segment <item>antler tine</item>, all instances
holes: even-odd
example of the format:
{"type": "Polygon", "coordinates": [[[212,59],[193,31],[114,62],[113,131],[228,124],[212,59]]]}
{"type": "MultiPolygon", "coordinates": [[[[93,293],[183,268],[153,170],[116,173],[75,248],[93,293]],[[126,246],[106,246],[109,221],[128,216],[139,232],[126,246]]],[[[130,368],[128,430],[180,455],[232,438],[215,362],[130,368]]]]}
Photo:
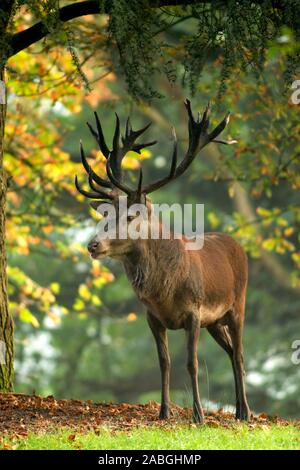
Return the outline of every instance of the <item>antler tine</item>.
{"type": "Polygon", "coordinates": [[[107,159],[109,155],[109,150],[106,144],[100,121],[100,120],[96,111],[95,110],[94,114],[96,122],[97,129],[99,140],[100,149],[103,154],[107,159]]]}
{"type": "Polygon", "coordinates": [[[92,125],[88,122],[86,122],[87,125],[91,133],[95,139],[99,146],[99,137],[97,132],[93,129],[92,125]]]}
{"type": "Polygon", "coordinates": [[[125,137],[122,137],[122,141],[124,149],[132,150],[133,151],[140,154],[140,151],[144,148],[154,145],[158,142],[156,141],[151,141],[146,143],[136,144],[134,143],[136,139],[148,129],[152,124],[152,122],[148,123],[146,126],[139,130],[135,131],[133,131],[131,126],[130,119],[128,116],[126,123],[125,133],[125,137]]]}
{"type": "Polygon", "coordinates": [[[93,192],[87,191],[80,187],[80,184],[79,186],[77,175],[75,175],[75,184],[77,191],[86,197],[93,199],[101,199],[105,198],[112,199],[114,198],[109,194],[104,192],[102,196],[100,193],[101,192],[93,192]],[[105,196],[103,195],[105,194],[105,196]]]}
{"type": "Polygon", "coordinates": [[[208,121],[209,111],[208,106],[204,112],[201,122],[199,112],[196,121],[192,112],[190,100],[186,99],[184,103],[188,114],[188,124],[189,140],[188,149],[183,159],[176,169],[175,171],[174,178],[176,178],[182,174],[188,167],[191,163],[195,157],[198,149],[202,126],[208,125],[208,121]]]}
{"type": "Polygon", "coordinates": [[[209,140],[216,143],[220,143],[230,145],[238,142],[236,141],[238,140],[231,140],[227,141],[222,139],[218,139],[218,137],[222,132],[228,124],[230,120],[230,112],[228,112],[225,117],[209,135],[209,140]]]}
{"type": "Polygon", "coordinates": [[[115,113],[116,118],[116,122],[114,134],[113,139],[113,147],[112,151],[108,154],[107,160],[110,159],[110,165],[109,165],[115,177],[119,180],[121,180],[122,176],[121,167],[121,163],[123,156],[121,155],[120,148],[120,121],[119,117],[117,113],[115,113]]]}
{"type": "Polygon", "coordinates": [[[184,104],[186,108],[188,115],[189,119],[189,123],[195,121],[194,118],[191,107],[191,103],[189,99],[186,99],[184,102],[184,104]]]}
{"type": "Polygon", "coordinates": [[[233,139],[226,141],[228,140],[219,139],[215,139],[211,142],[218,143],[227,145],[231,145],[234,144],[238,142],[237,140],[233,139]]]}
{"type": "Polygon", "coordinates": [[[116,152],[119,150],[120,131],[120,121],[119,117],[117,113],[115,113],[116,119],[116,123],[115,130],[113,138],[113,151],[116,152]]]}
{"type": "Polygon", "coordinates": [[[92,179],[98,184],[101,186],[112,189],[112,184],[108,181],[102,178],[93,171],[91,167],[88,163],[86,159],[85,154],[82,143],[81,139],[80,142],[80,152],[82,164],[88,175],[91,175],[92,179]]]}
{"type": "Polygon", "coordinates": [[[147,147],[155,145],[158,142],[156,141],[151,141],[151,142],[140,144],[135,144],[133,145],[131,150],[139,154],[141,153],[141,150],[147,147]]]}
{"type": "MultiPolygon", "coordinates": [[[[132,146],[137,138],[145,132],[152,124],[152,122],[148,123],[145,127],[136,131],[133,130],[131,126],[130,120],[129,116],[126,122],[125,135],[126,136],[122,137],[122,141],[124,148],[131,150],[133,150],[132,146]]],[[[140,145],[148,146],[150,145],[149,143],[147,144],[139,144],[140,148],[144,148],[140,145]]],[[[150,144],[153,145],[153,143],[150,144]]]]}
{"type": "Polygon", "coordinates": [[[203,114],[203,117],[201,122],[203,131],[206,132],[209,126],[210,121],[211,107],[210,102],[208,102],[208,103],[203,114]]]}
{"type": "Polygon", "coordinates": [[[96,123],[97,129],[97,133],[94,129],[89,122],[86,123],[91,133],[95,139],[99,146],[100,150],[105,157],[106,158],[108,157],[109,151],[105,141],[101,125],[99,118],[96,112],[94,112],[96,123]]]}
{"type": "Polygon", "coordinates": [[[134,140],[134,141],[147,130],[148,130],[148,129],[152,124],[152,122],[149,122],[147,125],[140,129],[136,131],[133,131],[131,128],[131,135],[134,140]]]}
{"type": "Polygon", "coordinates": [[[103,198],[107,198],[112,200],[113,198],[113,196],[111,194],[104,191],[98,188],[95,184],[92,178],[91,171],[88,178],[89,184],[92,190],[93,190],[97,193],[103,198]]]}
{"type": "Polygon", "coordinates": [[[208,136],[210,140],[212,140],[222,133],[221,132],[225,129],[225,128],[229,122],[230,118],[230,114],[228,111],[226,115],[224,118],[215,128],[208,136]]]}
{"type": "MultiPolygon", "coordinates": [[[[131,122],[130,123],[130,118],[129,115],[126,121],[125,135],[125,139],[126,137],[127,139],[132,131],[131,122]]],[[[122,141],[124,144],[124,140],[122,136],[122,141]]]]}

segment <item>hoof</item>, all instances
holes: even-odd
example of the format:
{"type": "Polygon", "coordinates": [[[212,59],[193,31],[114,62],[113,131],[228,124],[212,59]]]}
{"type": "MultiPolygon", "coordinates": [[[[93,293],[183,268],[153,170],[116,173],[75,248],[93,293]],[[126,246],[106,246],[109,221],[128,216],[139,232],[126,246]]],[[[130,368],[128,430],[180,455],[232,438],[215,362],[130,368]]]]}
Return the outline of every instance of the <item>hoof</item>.
{"type": "Polygon", "coordinates": [[[204,416],[202,408],[200,408],[196,406],[194,406],[193,409],[193,422],[199,424],[204,424],[204,416]]]}
{"type": "Polygon", "coordinates": [[[200,425],[204,424],[204,417],[198,414],[193,414],[193,422],[196,424],[200,424],[200,425]]]}
{"type": "Polygon", "coordinates": [[[249,422],[251,419],[251,413],[248,407],[246,407],[241,410],[237,411],[235,416],[236,420],[244,421],[249,422]]]}
{"type": "Polygon", "coordinates": [[[169,406],[165,405],[162,405],[160,409],[159,418],[161,420],[165,420],[170,418],[170,413],[169,406]]]}

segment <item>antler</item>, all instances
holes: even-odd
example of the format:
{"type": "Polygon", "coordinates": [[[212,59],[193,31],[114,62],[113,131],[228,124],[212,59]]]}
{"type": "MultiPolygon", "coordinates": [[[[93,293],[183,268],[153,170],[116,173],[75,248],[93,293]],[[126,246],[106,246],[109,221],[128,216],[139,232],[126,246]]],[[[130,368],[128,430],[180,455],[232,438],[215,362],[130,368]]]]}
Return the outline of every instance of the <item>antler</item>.
{"type": "Polygon", "coordinates": [[[130,188],[122,182],[122,168],[121,170],[122,161],[127,152],[131,150],[140,153],[141,149],[154,145],[157,141],[153,141],[142,144],[135,144],[136,139],[150,127],[151,123],[139,130],[133,132],[129,117],[126,122],[125,135],[122,139],[123,147],[120,146],[120,120],[116,113],[116,124],[113,139],[113,149],[110,151],[106,144],[99,118],[95,111],[95,116],[97,131],[88,123],[89,130],[96,140],[102,153],[106,159],[106,169],[109,180],[106,180],[97,175],[88,163],[85,154],[81,140],[80,143],[80,152],[82,164],[89,176],[89,184],[93,192],[87,191],[80,187],[77,177],[75,177],[75,185],[78,191],[87,197],[95,199],[114,199],[113,195],[104,191],[95,185],[95,183],[101,187],[112,189],[116,187],[128,194],[128,195],[136,191],[130,188]]]}
{"type": "Polygon", "coordinates": [[[148,129],[152,123],[147,124],[144,128],[133,132],[129,117],[127,118],[125,132],[125,136],[121,138],[123,146],[120,148],[120,123],[118,115],[116,113],[116,126],[113,141],[113,148],[107,159],[106,166],[107,175],[109,178],[112,184],[129,195],[137,191],[122,183],[122,172],[121,167],[122,161],[127,152],[131,150],[140,154],[141,149],[154,145],[155,145],[157,141],[151,141],[146,143],[138,144],[135,143],[136,139],[148,129]]]}
{"type": "Polygon", "coordinates": [[[150,193],[160,188],[172,180],[176,179],[185,172],[201,149],[211,142],[220,143],[230,145],[238,142],[235,140],[226,141],[218,138],[229,122],[230,113],[227,113],[225,117],[210,134],[208,131],[211,110],[210,108],[210,104],[208,104],[203,114],[202,120],[200,120],[200,114],[198,113],[196,121],[192,112],[190,100],[186,99],[184,103],[188,114],[188,120],[189,142],[188,149],[181,163],[176,168],[177,145],[177,141],[175,132],[173,128],[174,146],[170,171],[168,176],[143,188],[142,192],[146,194],[150,193]]]}
{"type": "Polygon", "coordinates": [[[128,195],[135,195],[148,194],[160,188],[169,182],[177,178],[185,172],[201,149],[212,142],[230,145],[236,143],[236,139],[227,141],[219,138],[229,121],[230,113],[228,113],[212,132],[208,132],[211,111],[209,103],[206,107],[201,120],[199,112],[195,120],[192,111],[190,102],[187,98],[184,103],[188,114],[188,122],[189,142],[187,151],[181,163],[177,166],[177,156],[178,148],[176,135],[174,127],[172,131],[174,142],[170,170],[168,175],[161,179],[142,188],[142,170],[140,170],[139,180],[137,189],[132,189],[122,181],[122,161],[127,152],[131,150],[140,153],[141,149],[154,145],[157,141],[152,141],[140,144],[135,143],[138,137],[148,129],[151,123],[147,124],[144,128],[136,131],[132,129],[129,116],[126,123],[125,134],[121,139],[123,145],[120,147],[120,120],[116,113],[116,122],[113,140],[112,150],[110,151],[106,144],[100,121],[95,111],[95,116],[97,131],[88,123],[87,124],[92,134],[95,138],[103,155],[106,159],[106,172],[109,180],[105,180],[95,173],[88,163],[86,159],[82,144],[80,141],[80,150],[82,163],[89,177],[89,184],[93,192],[83,190],[78,183],[77,176],[75,179],[75,185],[79,192],[87,197],[95,199],[114,199],[115,195],[106,192],[101,187],[112,189],[116,187],[128,195]]]}
{"type": "Polygon", "coordinates": [[[120,182],[122,178],[122,172],[121,167],[122,161],[127,152],[131,150],[139,153],[143,148],[154,145],[157,141],[153,141],[143,144],[135,144],[136,139],[150,127],[151,123],[147,124],[144,128],[136,131],[132,129],[129,116],[126,122],[125,136],[121,138],[123,146],[120,146],[120,120],[116,112],[116,122],[113,140],[113,147],[111,151],[107,147],[104,137],[100,121],[96,112],[95,111],[95,116],[97,128],[97,133],[89,123],[87,124],[92,134],[95,138],[103,155],[104,155],[107,160],[110,158],[110,166],[114,176],[120,182]]]}
{"type": "Polygon", "coordinates": [[[88,174],[89,178],[89,183],[90,187],[94,192],[87,191],[80,187],[77,176],[76,174],[75,179],[75,184],[76,188],[80,193],[89,198],[94,199],[113,199],[113,196],[105,191],[102,190],[95,185],[95,181],[99,185],[108,188],[113,188],[110,182],[105,180],[95,173],[87,162],[82,144],[80,140],[80,149],[81,159],[83,166],[88,174]]]}

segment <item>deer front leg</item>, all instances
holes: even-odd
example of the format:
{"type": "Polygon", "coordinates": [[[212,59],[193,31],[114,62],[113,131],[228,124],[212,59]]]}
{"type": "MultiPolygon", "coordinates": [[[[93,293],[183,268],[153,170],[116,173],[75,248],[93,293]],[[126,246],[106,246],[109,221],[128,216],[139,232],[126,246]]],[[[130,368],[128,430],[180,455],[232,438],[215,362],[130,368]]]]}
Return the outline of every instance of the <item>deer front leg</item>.
{"type": "Polygon", "coordinates": [[[197,423],[204,423],[204,416],[203,411],[200,400],[198,382],[198,343],[200,331],[200,320],[195,315],[191,315],[188,320],[186,324],[185,328],[187,332],[187,347],[188,357],[187,366],[189,373],[191,377],[193,396],[193,421],[197,423]]]}
{"type": "Polygon", "coordinates": [[[170,415],[170,399],[169,394],[170,372],[170,358],[168,348],[168,342],[166,328],[162,325],[160,321],[149,312],[147,312],[147,317],[148,323],[153,334],[156,342],[160,366],[161,374],[162,389],[161,400],[161,407],[159,417],[161,419],[168,419],[170,415]]]}

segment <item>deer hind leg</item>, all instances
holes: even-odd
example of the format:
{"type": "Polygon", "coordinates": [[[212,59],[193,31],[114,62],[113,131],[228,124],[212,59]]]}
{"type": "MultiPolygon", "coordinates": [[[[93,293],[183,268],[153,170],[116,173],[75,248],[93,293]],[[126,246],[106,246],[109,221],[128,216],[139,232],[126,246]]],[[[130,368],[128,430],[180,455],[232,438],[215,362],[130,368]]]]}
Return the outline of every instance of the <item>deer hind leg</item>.
{"type": "Polygon", "coordinates": [[[238,389],[238,382],[237,378],[236,369],[234,365],[233,354],[233,348],[231,338],[227,326],[217,323],[206,328],[210,334],[221,347],[226,351],[230,358],[233,370],[235,384],[236,406],[236,419],[239,419],[240,407],[240,403],[238,389]]]}
{"type": "Polygon", "coordinates": [[[170,373],[170,359],[168,347],[168,342],[166,329],[157,318],[156,318],[149,312],[147,312],[147,320],[156,342],[157,350],[159,359],[161,374],[162,388],[161,401],[161,405],[159,417],[161,419],[168,419],[170,415],[170,399],[169,395],[170,373]]]}
{"type": "Polygon", "coordinates": [[[198,345],[200,330],[200,321],[196,316],[191,316],[188,321],[186,325],[187,337],[187,349],[188,355],[187,368],[189,372],[191,378],[193,395],[193,418],[194,422],[203,424],[204,420],[204,416],[203,411],[200,400],[198,381],[198,345]]]}
{"type": "Polygon", "coordinates": [[[236,411],[236,418],[241,420],[250,421],[251,413],[247,401],[245,385],[245,375],[243,351],[243,346],[242,342],[244,318],[244,302],[236,303],[236,304],[233,310],[228,313],[227,320],[228,331],[231,339],[233,350],[233,366],[235,371],[238,400],[237,401],[239,406],[236,411]]]}

